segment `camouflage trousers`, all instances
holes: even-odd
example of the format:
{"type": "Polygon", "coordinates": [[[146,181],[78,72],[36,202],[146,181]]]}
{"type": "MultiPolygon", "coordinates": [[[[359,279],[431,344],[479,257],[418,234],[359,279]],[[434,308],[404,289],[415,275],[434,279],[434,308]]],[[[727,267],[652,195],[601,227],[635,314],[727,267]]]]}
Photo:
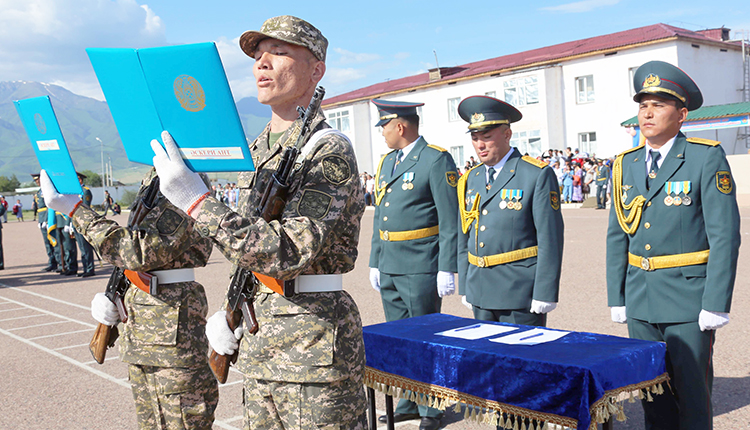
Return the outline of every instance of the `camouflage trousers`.
{"type": "Polygon", "coordinates": [[[198,368],[169,368],[129,364],[129,377],[134,397],[139,429],[175,430],[180,429],[211,429],[219,395],[217,382],[208,365],[198,368]]]}
{"type": "Polygon", "coordinates": [[[364,387],[361,383],[353,383],[349,381],[339,381],[331,383],[295,383],[259,380],[245,377],[243,394],[244,414],[243,430],[367,430],[367,423],[364,387]]]}

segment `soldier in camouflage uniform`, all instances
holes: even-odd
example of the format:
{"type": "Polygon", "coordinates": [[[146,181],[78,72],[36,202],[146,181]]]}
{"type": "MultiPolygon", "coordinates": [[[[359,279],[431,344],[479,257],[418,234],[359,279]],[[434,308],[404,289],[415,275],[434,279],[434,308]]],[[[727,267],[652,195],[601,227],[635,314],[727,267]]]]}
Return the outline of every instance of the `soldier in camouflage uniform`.
{"type": "MultiPolygon", "coordinates": [[[[357,164],[352,145],[345,136],[330,129],[321,110],[317,113],[311,127],[316,132],[303,149],[281,220],[268,222],[254,215],[264,189],[279,162],[284,148],[295,143],[300,130],[301,121],[297,119],[296,106],[308,106],[315,88],[325,71],[326,40],[314,26],[295,17],[285,16],[266,20],[260,32],[248,31],[239,39],[242,50],[256,60],[253,71],[258,83],[260,102],[272,106],[272,121],[251,145],[256,171],[239,174],[239,204],[237,213],[210,195],[183,163],[168,132],[162,134],[167,152],[155,141],[151,143],[155,153],[154,163],[161,178],[161,189],[165,196],[192,216],[201,235],[211,238],[220,251],[235,265],[282,280],[296,279],[298,285],[310,280],[321,280],[317,292],[302,291],[290,298],[286,298],[261,285],[254,304],[260,331],[254,334],[244,333],[240,343],[237,367],[245,376],[243,397],[246,429],[364,429],[366,425],[366,399],[363,386],[364,366],[364,348],[360,316],[355,302],[342,288],[340,275],[353,270],[356,259],[361,217],[364,210],[363,191],[359,184],[357,164]]],[[[238,345],[222,311],[209,319],[206,330],[212,347],[220,354],[232,354],[238,345]]]]}
{"type": "MultiPolygon", "coordinates": [[[[204,330],[208,306],[203,286],[193,280],[192,268],[205,266],[212,251],[212,241],[197,235],[193,220],[162,197],[135,229],[122,227],[80,203],[80,196],[58,194],[45,174],[41,177],[43,189],[49,206],[70,214],[75,227],[98,251],[102,258],[121,268],[154,274],[165,281],[159,283],[157,295],[151,295],[131,285],[123,299],[129,319],[122,327],[120,342],[120,358],[129,365],[129,375],[140,429],[211,429],[218,400],[218,385],[208,365],[207,358],[208,345],[204,330]]],[[[113,325],[119,322],[116,307],[100,292],[92,302],[92,315],[102,324],[113,325]]],[[[156,174],[153,168],[143,181],[138,200],[156,174]]]]}

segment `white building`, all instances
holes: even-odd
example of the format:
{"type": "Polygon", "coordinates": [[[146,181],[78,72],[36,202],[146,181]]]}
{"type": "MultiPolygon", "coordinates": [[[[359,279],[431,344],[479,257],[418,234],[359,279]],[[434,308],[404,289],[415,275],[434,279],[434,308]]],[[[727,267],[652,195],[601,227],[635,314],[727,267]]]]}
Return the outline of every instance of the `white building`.
{"type": "MultiPolygon", "coordinates": [[[[523,119],[512,126],[514,134],[511,144],[535,157],[548,149],[574,148],[603,157],[613,156],[633,145],[633,139],[620,124],[637,113],[637,105],[633,102],[632,76],[639,65],[652,60],[668,61],[687,71],[703,91],[704,106],[740,102],[747,96],[747,66],[742,62],[749,49],[739,41],[729,41],[729,28],[693,31],[662,24],[649,26],[480,61],[459,66],[434,69],[426,73],[380,83],[324,100],[323,107],[331,125],[346,133],[354,143],[361,171],[374,172],[380,157],[389,151],[379,129],[373,126],[378,120],[377,108],[369,101],[374,98],[425,103],[420,113],[422,134],[429,143],[449,149],[460,168],[474,153],[467,131],[467,125],[457,114],[458,103],[467,96],[487,94],[513,104],[523,113],[523,119]]],[[[725,148],[735,148],[736,129],[694,135],[728,142],[725,148]]],[[[737,145],[745,153],[744,145],[737,145]]]]}

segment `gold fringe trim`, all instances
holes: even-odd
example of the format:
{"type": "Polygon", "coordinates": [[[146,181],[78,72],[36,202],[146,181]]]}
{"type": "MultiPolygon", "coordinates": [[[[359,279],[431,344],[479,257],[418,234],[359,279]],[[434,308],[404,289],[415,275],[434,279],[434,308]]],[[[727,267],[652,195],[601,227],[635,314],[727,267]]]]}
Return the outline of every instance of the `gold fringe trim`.
{"type": "Polygon", "coordinates": [[[535,411],[477,397],[439,386],[420,382],[407,378],[366,367],[365,372],[365,385],[395,398],[407,398],[421,406],[431,406],[444,412],[451,403],[455,403],[453,409],[454,413],[460,413],[463,405],[464,411],[464,419],[478,423],[484,423],[516,430],[537,430],[548,429],[548,424],[555,424],[573,429],[578,427],[576,419],[535,411]]]}
{"type": "Polygon", "coordinates": [[[635,402],[636,397],[641,400],[645,398],[649,402],[653,401],[652,393],[659,395],[664,393],[663,383],[669,383],[669,375],[665,373],[652,380],[630,385],[613,390],[608,391],[597,401],[590,407],[591,422],[588,430],[596,430],[598,424],[602,424],[612,417],[622,422],[626,420],[624,412],[624,403],[626,400],[631,403],[635,402]]]}

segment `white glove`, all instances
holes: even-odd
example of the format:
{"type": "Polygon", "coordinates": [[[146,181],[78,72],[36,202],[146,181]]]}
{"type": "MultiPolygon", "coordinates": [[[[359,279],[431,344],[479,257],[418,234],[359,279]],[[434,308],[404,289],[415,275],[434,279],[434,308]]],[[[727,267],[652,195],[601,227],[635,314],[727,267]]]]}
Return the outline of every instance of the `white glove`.
{"type": "Polygon", "coordinates": [[[64,226],[63,227],[63,232],[69,235],[73,234],[72,233],[70,226],[66,225],[64,226]]]}
{"type": "Polygon", "coordinates": [[[439,297],[451,295],[455,292],[455,285],[454,274],[451,272],[439,271],[437,275],[437,288],[439,297]]]}
{"type": "Polygon", "coordinates": [[[707,311],[705,310],[701,310],[698,321],[701,331],[714,330],[721,328],[729,323],[729,313],[707,311]]]}
{"type": "Polygon", "coordinates": [[[531,313],[540,314],[545,314],[550,312],[556,308],[557,304],[558,303],[552,302],[539,301],[532,299],[530,310],[531,313]]]}
{"type": "Polygon", "coordinates": [[[615,306],[610,308],[611,310],[611,317],[612,321],[618,323],[623,324],[627,322],[626,310],[626,306],[615,306]]]}
{"type": "Polygon", "coordinates": [[[120,321],[120,317],[116,306],[108,299],[104,293],[97,293],[91,303],[91,313],[93,318],[100,323],[109,326],[116,326],[120,321]]]}
{"type": "Polygon", "coordinates": [[[47,207],[64,214],[67,215],[74,209],[77,203],[81,201],[80,197],[77,195],[63,194],[58,193],[54,185],[44,169],[40,173],[40,185],[45,202],[47,207]]]}
{"type": "Polygon", "coordinates": [[[461,297],[461,303],[469,309],[470,311],[473,310],[473,306],[468,302],[465,295],[461,297]]]}
{"type": "Polygon", "coordinates": [[[42,222],[38,223],[38,227],[41,229],[42,229],[44,228],[42,223],[40,223],[42,222]]]}
{"type": "Polygon", "coordinates": [[[218,311],[207,320],[205,331],[209,343],[215,352],[221,355],[232,355],[239,346],[239,341],[243,335],[243,329],[241,324],[233,333],[229,327],[226,320],[226,311],[218,311]]]}
{"type": "Polygon", "coordinates": [[[155,139],[151,141],[151,147],[155,154],[153,161],[154,166],[160,179],[160,191],[172,204],[186,212],[192,204],[209,190],[199,175],[189,169],[182,159],[179,149],[171,136],[167,131],[163,131],[161,135],[165,148],[155,139]]]}
{"type": "Polygon", "coordinates": [[[41,224],[41,228],[46,230],[47,226],[47,222],[46,221],[41,224]]]}
{"type": "Polygon", "coordinates": [[[378,292],[380,292],[380,274],[379,269],[375,268],[370,268],[369,279],[372,287],[378,292]]]}

